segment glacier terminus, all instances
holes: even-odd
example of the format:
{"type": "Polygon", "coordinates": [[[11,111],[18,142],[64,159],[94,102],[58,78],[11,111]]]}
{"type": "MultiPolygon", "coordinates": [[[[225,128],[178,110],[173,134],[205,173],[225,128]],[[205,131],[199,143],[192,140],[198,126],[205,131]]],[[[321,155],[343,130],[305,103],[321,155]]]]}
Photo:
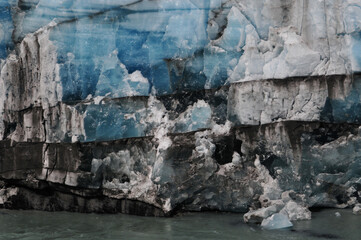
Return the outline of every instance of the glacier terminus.
{"type": "Polygon", "coordinates": [[[170,216],[182,211],[202,211],[209,210],[245,213],[244,222],[261,224],[267,228],[290,227],[293,221],[311,219],[311,208],[325,207],[340,208],[353,208],[356,214],[361,207],[361,0],[0,0],[0,206],[5,208],[108,213],[118,212],[148,216],[170,216]]]}

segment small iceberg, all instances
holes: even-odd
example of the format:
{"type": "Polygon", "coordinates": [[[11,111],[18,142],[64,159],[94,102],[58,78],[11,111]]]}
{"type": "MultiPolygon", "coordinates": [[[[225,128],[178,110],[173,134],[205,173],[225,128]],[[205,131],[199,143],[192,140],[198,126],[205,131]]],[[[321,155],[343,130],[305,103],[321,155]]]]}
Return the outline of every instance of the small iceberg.
{"type": "Polygon", "coordinates": [[[261,224],[261,226],[265,229],[271,230],[274,229],[279,229],[292,227],[293,225],[288,218],[288,217],[282,214],[278,213],[274,214],[270,217],[263,220],[261,224]]]}

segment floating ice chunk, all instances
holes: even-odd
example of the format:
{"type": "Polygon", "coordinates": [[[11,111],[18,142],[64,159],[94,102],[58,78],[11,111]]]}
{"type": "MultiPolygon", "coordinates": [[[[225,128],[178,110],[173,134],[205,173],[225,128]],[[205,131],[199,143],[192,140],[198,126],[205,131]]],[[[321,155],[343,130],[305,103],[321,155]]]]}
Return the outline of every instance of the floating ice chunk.
{"type": "Polygon", "coordinates": [[[360,215],[361,215],[361,204],[356,204],[353,209],[353,214],[360,215]]]}
{"type": "Polygon", "coordinates": [[[288,228],[293,226],[293,225],[287,217],[287,216],[277,213],[275,214],[274,214],[270,217],[266,219],[263,220],[261,224],[262,227],[269,230],[276,229],[288,228]]]}

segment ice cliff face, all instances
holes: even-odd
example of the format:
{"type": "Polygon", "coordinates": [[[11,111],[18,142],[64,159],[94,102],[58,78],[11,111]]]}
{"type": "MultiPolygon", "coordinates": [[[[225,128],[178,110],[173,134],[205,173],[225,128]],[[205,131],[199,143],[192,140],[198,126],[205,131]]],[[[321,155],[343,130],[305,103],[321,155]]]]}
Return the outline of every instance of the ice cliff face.
{"type": "Polygon", "coordinates": [[[171,0],[103,0],[3,0],[0,4],[0,174],[1,181],[0,204],[10,208],[133,213],[144,215],[166,215],[183,210],[213,210],[245,212],[245,221],[269,223],[278,212],[291,220],[311,218],[308,207],[352,207],[361,201],[361,73],[361,2],[357,0],[171,0]]]}

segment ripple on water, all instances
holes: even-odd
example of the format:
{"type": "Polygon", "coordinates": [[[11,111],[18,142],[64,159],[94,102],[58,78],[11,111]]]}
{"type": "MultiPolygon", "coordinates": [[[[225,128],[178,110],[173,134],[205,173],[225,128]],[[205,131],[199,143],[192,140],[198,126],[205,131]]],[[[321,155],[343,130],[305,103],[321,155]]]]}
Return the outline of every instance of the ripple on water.
{"type": "Polygon", "coordinates": [[[351,210],[324,210],[313,213],[313,220],[296,222],[292,229],[267,231],[256,225],[249,225],[243,223],[241,214],[212,213],[187,213],[171,218],[159,218],[132,216],[120,214],[110,215],[85,214],[62,212],[14,211],[0,210],[0,239],[23,239],[27,240],[40,239],[85,239],[89,240],[96,239],[189,239],[199,240],[204,239],[234,239],[251,240],[255,239],[280,240],[284,239],[291,240],[320,239],[342,239],[359,240],[361,235],[361,216],[354,216],[351,210]],[[335,217],[335,212],[340,212],[340,217],[335,217]]]}

